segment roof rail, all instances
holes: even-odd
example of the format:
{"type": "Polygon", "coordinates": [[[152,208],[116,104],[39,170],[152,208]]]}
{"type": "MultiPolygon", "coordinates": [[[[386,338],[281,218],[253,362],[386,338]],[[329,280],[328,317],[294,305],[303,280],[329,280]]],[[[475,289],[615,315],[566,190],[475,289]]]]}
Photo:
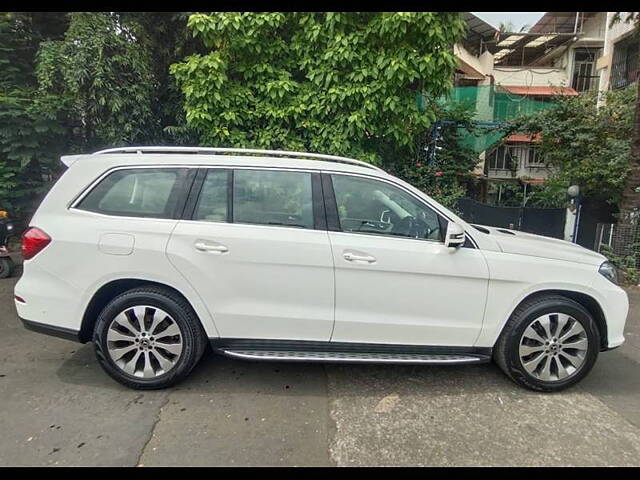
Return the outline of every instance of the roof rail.
{"type": "Polygon", "coordinates": [[[141,146],[137,147],[124,147],[107,149],[99,151],[93,153],[93,155],[116,153],[135,153],[139,154],[150,153],[233,153],[256,154],[264,154],[272,156],[291,157],[300,157],[314,159],[324,160],[355,165],[373,169],[381,172],[385,172],[380,168],[366,162],[346,157],[320,154],[305,152],[300,152],[273,150],[230,148],[206,147],[191,147],[141,146]]]}

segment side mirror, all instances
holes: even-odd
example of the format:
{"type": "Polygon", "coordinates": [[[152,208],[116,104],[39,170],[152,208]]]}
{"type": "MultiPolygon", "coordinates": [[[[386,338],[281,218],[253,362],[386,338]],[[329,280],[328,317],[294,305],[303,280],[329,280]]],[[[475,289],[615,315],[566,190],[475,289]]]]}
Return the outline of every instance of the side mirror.
{"type": "Polygon", "coordinates": [[[461,247],[465,242],[465,233],[463,227],[458,224],[454,222],[449,222],[447,228],[445,236],[444,244],[446,247],[455,248],[461,247]]]}

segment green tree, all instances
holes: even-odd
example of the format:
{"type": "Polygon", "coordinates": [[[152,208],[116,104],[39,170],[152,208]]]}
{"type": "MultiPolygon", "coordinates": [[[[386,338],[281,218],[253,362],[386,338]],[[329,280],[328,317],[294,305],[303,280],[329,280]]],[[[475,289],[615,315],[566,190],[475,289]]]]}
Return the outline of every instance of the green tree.
{"type": "Polygon", "coordinates": [[[379,164],[399,161],[416,162],[416,138],[425,133],[436,116],[435,108],[430,103],[423,113],[416,107],[415,94],[420,92],[430,99],[438,98],[451,87],[456,61],[451,47],[462,35],[465,25],[458,13],[223,13],[190,15],[188,26],[207,49],[207,53],[193,54],[170,68],[184,94],[187,122],[199,133],[201,143],[224,146],[305,150],[352,156],[379,164]]]}
{"type": "Polygon", "coordinates": [[[64,149],[64,142],[67,131],[64,125],[65,106],[63,99],[55,95],[42,95],[38,93],[34,69],[34,61],[38,46],[42,40],[59,38],[66,27],[66,15],[60,14],[5,12],[0,15],[0,208],[9,210],[13,216],[20,220],[24,220],[46,189],[45,183],[57,173],[60,155],[64,149]]]}
{"type": "Polygon", "coordinates": [[[178,86],[174,76],[170,74],[169,66],[198,51],[205,52],[199,40],[195,39],[187,27],[189,13],[183,12],[119,12],[123,22],[136,22],[141,26],[139,39],[149,51],[152,58],[152,67],[157,86],[151,107],[154,117],[158,119],[162,130],[153,138],[149,138],[145,143],[162,144],[185,144],[192,145],[197,143],[198,139],[194,132],[186,125],[183,103],[183,95],[178,86]]]}
{"type": "Polygon", "coordinates": [[[192,144],[198,141],[186,124],[182,102],[182,94],[169,70],[169,65],[196,51],[199,43],[186,29],[188,14],[177,12],[98,12],[82,13],[18,12],[0,14],[0,197],[1,207],[11,209],[14,216],[27,217],[56,176],[63,170],[58,158],[64,153],[87,152],[101,147],[132,143],[147,144],[192,144]]]}
{"type": "Polygon", "coordinates": [[[574,97],[557,97],[557,106],[532,115],[518,117],[511,122],[510,130],[533,134],[540,132],[542,138],[540,148],[547,164],[554,168],[555,172],[541,191],[535,195],[539,198],[529,205],[562,202],[567,187],[572,184],[578,184],[583,194],[613,203],[620,202],[628,173],[630,169],[630,152],[636,91],[634,86],[623,90],[607,92],[605,105],[598,109],[596,105],[596,94],[584,94],[574,97]]]}
{"type": "Polygon", "coordinates": [[[139,40],[142,35],[141,28],[137,22],[124,22],[120,15],[112,13],[71,13],[69,26],[63,40],[52,40],[41,43],[38,54],[37,75],[42,92],[53,93],[62,97],[69,103],[71,120],[76,148],[83,151],[116,144],[137,143],[154,136],[160,128],[158,118],[154,116],[151,106],[157,84],[153,74],[152,59],[148,48],[139,40]]]}

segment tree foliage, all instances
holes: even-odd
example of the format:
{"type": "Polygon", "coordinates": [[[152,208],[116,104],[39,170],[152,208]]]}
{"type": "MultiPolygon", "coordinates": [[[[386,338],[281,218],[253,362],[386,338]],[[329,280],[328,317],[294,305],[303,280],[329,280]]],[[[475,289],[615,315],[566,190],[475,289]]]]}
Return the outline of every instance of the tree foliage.
{"type": "Polygon", "coordinates": [[[473,121],[475,111],[474,107],[456,102],[438,102],[435,107],[435,114],[438,119],[447,120],[447,124],[441,124],[440,134],[436,136],[432,130],[424,136],[418,138],[417,160],[415,162],[393,161],[388,162],[387,171],[405,180],[430,195],[445,206],[455,209],[458,199],[465,195],[467,187],[477,179],[472,173],[478,162],[478,157],[476,152],[461,140],[469,134],[480,134],[479,130],[473,121]],[[435,155],[431,156],[433,147],[436,147],[435,155]]]}
{"type": "Polygon", "coordinates": [[[187,122],[198,132],[202,143],[223,146],[305,150],[352,156],[380,164],[401,158],[415,160],[415,139],[427,129],[436,116],[434,107],[419,113],[415,101],[415,93],[421,92],[431,99],[439,97],[451,86],[456,63],[451,46],[464,32],[464,23],[457,13],[224,13],[191,15],[188,26],[209,52],[190,56],[171,68],[184,94],[187,122]]]}
{"type": "Polygon", "coordinates": [[[134,22],[123,22],[118,15],[111,13],[71,13],[69,27],[63,40],[54,40],[41,43],[38,55],[37,77],[42,91],[59,95],[69,102],[71,120],[77,143],[85,150],[112,144],[136,143],[153,135],[159,129],[158,120],[153,114],[151,105],[157,84],[153,74],[152,59],[149,49],[139,40],[142,35],[139,25],[134,22]]]}
{"type": "Polygon", "coordinates": [[[103,147],[134,143],[143,144],[174,144],[193,143],[197,140],[186,125],[182,104],[182,95],[169,71],[169,65],[195,51],[194,40],[186,33],[187,14],[176,12],[49,13],[0,13],[0,208],[9,208],[13,216],[27,217],[61,169],[59,158],[63,153],[86,152],[103,147]]]}
{"type": "Polygon", "coordinates": [[[63,147],[66,130],[63,119],[64,102],[56,95],[38,95],[33,66],[38,44],[43,39],[56,37],[65,27],[64,15],[52,14],[48,22],[43,21],[42,14],[0,13],[0,208],[9,209],[20,218],[46,188],[45,183],[55,173],[63,147]]]}
{"type": "Polygon", "coordinates": [[[185,12],[112,12],[56,13],[0,13],[0,207],[9,208],[14,216],[27,218],[60,170],[59,155],[127,144],[190,144],[306,150],[353,156],[381,164],[446,202],[460,194],[459,174],[467,160],[445,159],[449,152],[444,152],[438,165],[427,165],[421,158],[420,140],[425,138],[434,119],[440,115],[435,100],[450,88],[456,63],[451,46],[463,34],[464,22],[457,13],[227,13],[190,15],[185,12]],[[418,92],[428,99],[425,111],[418,111],[415,99],[418,92]]]}
{"type": "Polygon", "coordinates": [[[554,168],[554,173],[532,204],[551,203],[564,200],[564,193],[569,185],[578,184],[583,194],[613,203],[619,202],[630,165],[630,152],[635,102],[635,85],[625,89],[607,92],[605,104],[598,109],[595,94],[584,93],[575,97],[558,97],[556,107],[528,116],[518,117],[512,123],[511,130],[533,134],[542,132],[541,151],[548,165],[554,168]]]}

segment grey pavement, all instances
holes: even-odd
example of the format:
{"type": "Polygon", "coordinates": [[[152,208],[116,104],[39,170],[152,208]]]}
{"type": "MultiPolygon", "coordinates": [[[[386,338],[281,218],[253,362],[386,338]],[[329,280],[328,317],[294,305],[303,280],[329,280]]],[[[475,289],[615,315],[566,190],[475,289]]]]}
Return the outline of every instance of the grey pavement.
{"type": "Polygon", "coordinates": [[[509,381],[494,365],[452,367],[350,366],[248,362],[219,357],[209,352],[187,380],[168,391],[140,392],[124,388],[102,372],[95,359],[91,343],[82,345],[24,330],[17,318],[12,296],[16,278],[0,280],[0,465],[381,465],[640,465],[640,289],[629,290],[633,308],[627,322],[626,342],[621,348],[602,354],[590,375],[577,387],[555,394],[538,394],[524,390],[509,381]]]}

